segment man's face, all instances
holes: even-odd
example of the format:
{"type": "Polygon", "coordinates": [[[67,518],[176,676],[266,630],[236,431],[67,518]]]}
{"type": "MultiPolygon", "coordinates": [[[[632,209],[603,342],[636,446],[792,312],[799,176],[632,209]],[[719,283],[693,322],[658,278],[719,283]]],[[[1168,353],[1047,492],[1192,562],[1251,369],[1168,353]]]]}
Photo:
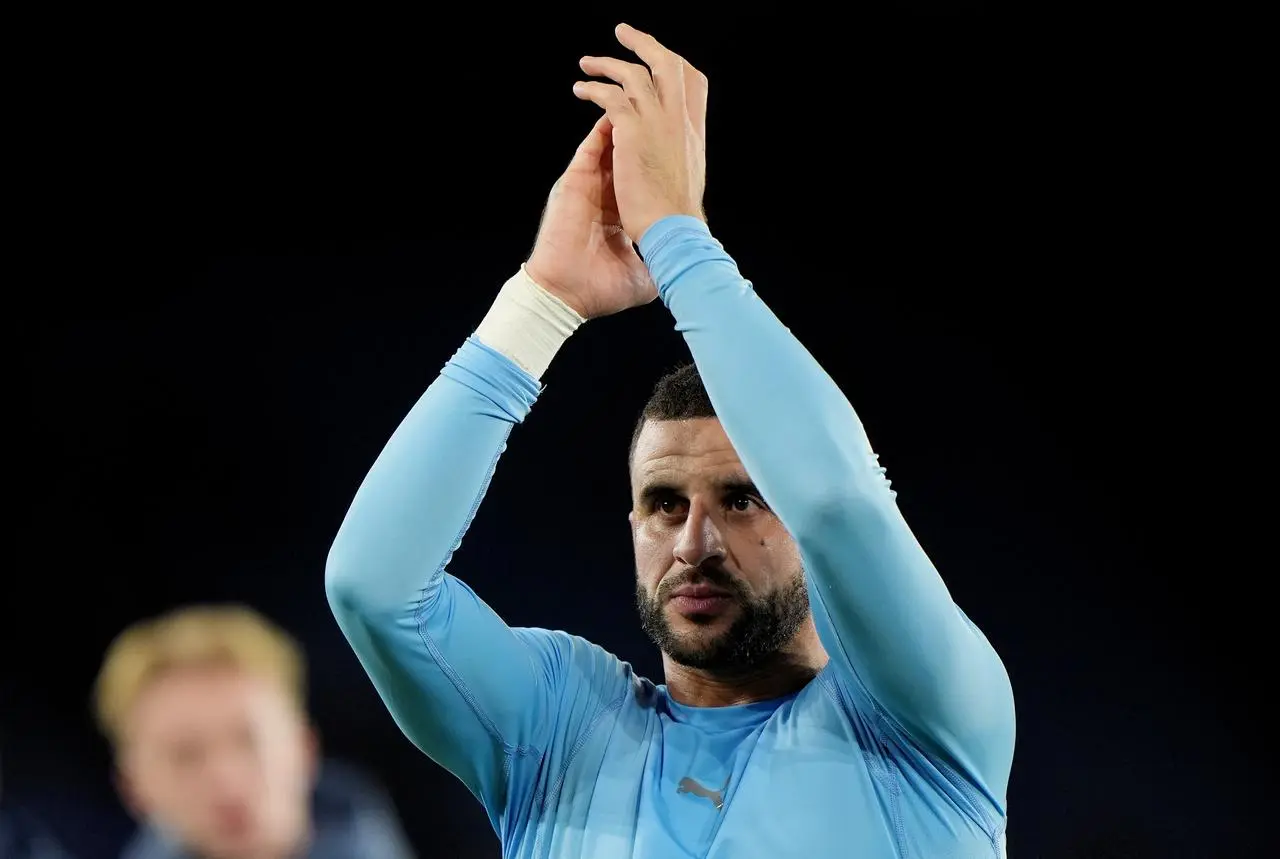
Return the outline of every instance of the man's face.
{"type": "Polygon", "coordinates": [[[236,859],[266,855],[294,846],[307,825],[306,817],[315,766],[313,738],[302,714],[279,683],[227,666],[198,666],[170,670],[148,683],[129,715],[121,757],[122,789],[137,814],[175,836],[189,849],[216,859],[236,859]]]}
{"type": "Polygon", "coordinates": [[[769,660],[794,637],[809,614],[802,564],[796,543],[754,488],[717,418],[647,422],[638,436],[631,468],[633,507],[630,517],[637,564],[637,604],[645,630],[667,656],[684,666],[729,674],[749,670],[769,660]]]}

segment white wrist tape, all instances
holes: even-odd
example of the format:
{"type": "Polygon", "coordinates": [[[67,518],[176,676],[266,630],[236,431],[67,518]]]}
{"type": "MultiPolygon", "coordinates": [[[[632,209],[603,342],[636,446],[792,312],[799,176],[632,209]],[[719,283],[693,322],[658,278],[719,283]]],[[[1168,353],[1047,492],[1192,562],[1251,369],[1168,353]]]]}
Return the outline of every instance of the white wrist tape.
{"type": "Polygon", "coordinates": [[[519,272],[506,281],[488,312],[474,333],[480,342],[504,354],[538,380],[545,373],[558,349],[585,320],[576,311],[541,287],[530,277],[522,264],[519,272]]]}

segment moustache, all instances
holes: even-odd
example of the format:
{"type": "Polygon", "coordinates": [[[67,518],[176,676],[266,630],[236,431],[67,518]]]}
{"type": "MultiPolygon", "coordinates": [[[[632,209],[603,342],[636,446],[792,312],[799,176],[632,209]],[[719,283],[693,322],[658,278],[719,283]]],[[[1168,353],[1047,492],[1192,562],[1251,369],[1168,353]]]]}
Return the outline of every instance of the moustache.
{"type": "Polygon", "coordinates": [[[734,598],[742,599],[747,596],[745,587],[737,578],[722,567],[690,567],[668,575],[660,582],[655,595],[660,601],[666,601],[676,589],[688,585],[705,584],[725,590],[734,598]]]}

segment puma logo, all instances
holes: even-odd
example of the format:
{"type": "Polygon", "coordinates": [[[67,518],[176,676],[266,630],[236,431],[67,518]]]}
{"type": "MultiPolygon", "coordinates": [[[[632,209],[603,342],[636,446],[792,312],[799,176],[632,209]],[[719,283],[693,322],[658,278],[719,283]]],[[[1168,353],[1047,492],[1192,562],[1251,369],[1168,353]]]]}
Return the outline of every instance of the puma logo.
{"type": "Polygon", "coordinates": [[[720,790],[709,790],[690,777],[684,777],[678,782],[677,794],[690,794],[712,801],[717,811],[722,810],[724,802],[724,795],[729,782],[728,777],[720,790]]]}

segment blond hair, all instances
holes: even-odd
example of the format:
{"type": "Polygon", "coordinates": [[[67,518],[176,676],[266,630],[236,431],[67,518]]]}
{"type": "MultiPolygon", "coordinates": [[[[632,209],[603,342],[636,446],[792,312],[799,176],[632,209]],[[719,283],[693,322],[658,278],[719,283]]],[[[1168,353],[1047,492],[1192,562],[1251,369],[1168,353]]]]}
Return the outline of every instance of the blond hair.
{"type": "Polygon", "coordinates": [[[95,685],[94,695],[97,720],[106,737],[118,747],[127,715],[145,686],[160,673],[176,668],[214,664],[231,665],[278,680],[301,707],[305,699],[305,661],[301,648],[295,640],[256,611],[240,605],[203,605],[181,608],[126,628],[109,647],[95,685]]]}

